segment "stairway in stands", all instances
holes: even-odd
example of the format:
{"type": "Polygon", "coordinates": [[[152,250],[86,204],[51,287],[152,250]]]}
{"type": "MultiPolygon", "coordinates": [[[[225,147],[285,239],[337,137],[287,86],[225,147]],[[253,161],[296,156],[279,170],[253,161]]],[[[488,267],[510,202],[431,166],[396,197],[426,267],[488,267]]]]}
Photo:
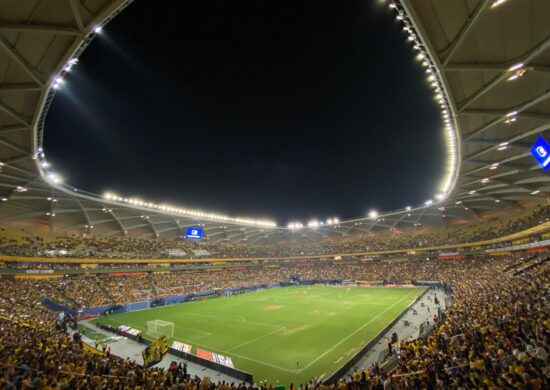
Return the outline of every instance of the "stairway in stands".
{"type": "Polygon", "coordinates": [[[93,280],[99,291],[101,291],[107,299],[113,303],[115,303],[115,300],[113,296],[102,286],[98,277],[94,275],[93,280]]]}

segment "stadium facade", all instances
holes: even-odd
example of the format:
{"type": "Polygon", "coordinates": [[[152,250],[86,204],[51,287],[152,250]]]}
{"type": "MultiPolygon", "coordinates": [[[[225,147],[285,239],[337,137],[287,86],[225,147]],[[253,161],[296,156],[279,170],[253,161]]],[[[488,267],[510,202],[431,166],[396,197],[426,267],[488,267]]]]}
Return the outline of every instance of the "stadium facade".
{"type": "Polygon", "coordinates": [[[181,239],[187,226],[202,226],[210,242],[274,243],[290,239],[314,241],[327,237],[333,238],[385,229],[404,229],[420,225],[439,226],[484,220],[545,202],[550,189],[549,176],[537,165],[530,152],[531,146],[540,135],[548,135],[550,128],[550,28],[550,2],[539,0],[480,0],[476,1],[390,0],[383,2],[404,32],[403,38],[410,43],[441,110],[441,121],[447,149],[446,172],[437,194],[423,204],[342,221],[331,220],[280,227],[269,221],[230,217],[127,197],[122,194],[95,194],[69,186],[48,163],[47,150],[43,150],[44,126],[49,106],[56,92],[63,89],[63,75],[77,65],[78,58],[93,39],[98,39],[102,28],[131,4],[133,0],[80,0],[29,2],[10,0],[0,3],[0,197],[0,224],[32,228],[48,228],[61,233],[74,232],[105,236],[120,235],[143,238],[181,239]]]}

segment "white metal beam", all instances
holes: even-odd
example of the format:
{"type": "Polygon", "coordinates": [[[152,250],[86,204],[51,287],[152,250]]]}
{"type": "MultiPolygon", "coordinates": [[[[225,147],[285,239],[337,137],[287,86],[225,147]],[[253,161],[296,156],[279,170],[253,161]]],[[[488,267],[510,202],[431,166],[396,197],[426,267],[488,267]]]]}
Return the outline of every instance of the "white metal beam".
{"type": "MultiPolygon", "coordinates": [[[[507,71],[503,71],[502,73],[491,80],[461,102],[456,102],[459,113],[464,110],[469,106],[476,100],[482,96],[496,86],[501,82],[509,77],[510,73],[507,71]]],[[[516,63],[522,63],[526,66],[528,64],[549,47],[550,47],[550,37],[548,37],[536,46],[530,50],[520,58],[516,60],[516,63]]]]}
{"type": "Polygon", "coordinates": [[[77,1],[75,0],[69,0],[69,2],[73,16],[74,19],[78,29],[82,33],[84,29],[84,25],[79,9],[79,5],[77,1]]]}
{"type": "MultiPolygon", "coordinates": [[[[540,95],[534,97],[518,106],[514,107],[508,108],[509,111],[514,111],[518,112],[518,115],[523,111],[539,103],[544,101],[550,97],[550,90],[540,95]]],[[[490,121],[477,129],[463,136],[463,139],[470,139],[482,133],[491,128],[497,124],[502,122],[506,120],[507,116],[503,115],[491,121],[490,121]]]]}
{"type": "Polygon", "coordinates": [[[449,47],[448,47],[442,51],[446,53],[445,58],[442,63],[443,67],[444,67],[449,63],[453,56],[459,48],[469,34],[474,28],[476,24],[479,20],[484,11],[487,9],[491,2],[491,0],[484,0],[479,2],[474,12],[470,15],[465,23],[462,27],[458,34],[453,40],[449,47]]]}
{"type": "Polygon", "coordinates": [[[76,36],[80,33],[73,28],[65,26],[49,24],[24,24],[14,23],[0,22],[0,31],[6,31],[29,32],[36,32],[53,34],[58,35],[65,35],[76,36]]]}
{"type": "Polygon", "coordinates": [[[43,86],[45,85],[45,77],[24,58],[4,37],[0,35],[0,48],[4,49],[11,58],[22,67],[25,71],[38,85],[43,86]]]}
{"type": "Polygon", "coordinates": [[[20,113],[15,110],[6,104],[0,101],[0,110],[3,111],[21,123],[28,127],[32,126],[31,125],[31,119],[20,113]]]}

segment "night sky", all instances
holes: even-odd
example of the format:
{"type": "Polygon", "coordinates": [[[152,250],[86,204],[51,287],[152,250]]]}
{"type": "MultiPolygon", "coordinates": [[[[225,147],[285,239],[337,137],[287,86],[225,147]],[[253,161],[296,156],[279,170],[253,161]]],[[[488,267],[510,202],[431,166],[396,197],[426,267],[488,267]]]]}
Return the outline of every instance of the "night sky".
{"type": "Polygon", "coordinates": [[[444,170],[444,144],[440,116],[421,66],[414,59],[413,49],[389,9],[376,0],[350,1],[153,1],[137,0],[106,26],[84,53],[53,101],[45,127],[45,155],[69,185],[99,193],[110,191],[128,197],[239,216],[270,217],[285,225],[292,220],[306,222],[311,218],[346,218],[364,216],[369,209],[387,210],[424,202],[435,194],[444,170]]]}

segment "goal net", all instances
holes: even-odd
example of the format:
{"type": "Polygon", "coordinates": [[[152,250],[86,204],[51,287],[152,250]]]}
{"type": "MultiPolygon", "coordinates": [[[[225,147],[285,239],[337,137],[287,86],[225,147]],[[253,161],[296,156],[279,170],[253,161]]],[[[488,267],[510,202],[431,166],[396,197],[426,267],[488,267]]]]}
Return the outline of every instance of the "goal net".
{"type": "Polygon", "coordinates": [[[148,301],[140,301],[142,302],[137,302],[127,303],[126,306],[126,310],[129,311],[134,311],[141,310],[145,309],[150,308],[150,302],[148,301]]]}
{"type": "Polygon", "coordinates": [[[163,335],[169,338],[173,338],[174,332],[174,323],[160,320],[146,321],[146,335],[153,336],[151,337],[157,338],[163,335]]]}

